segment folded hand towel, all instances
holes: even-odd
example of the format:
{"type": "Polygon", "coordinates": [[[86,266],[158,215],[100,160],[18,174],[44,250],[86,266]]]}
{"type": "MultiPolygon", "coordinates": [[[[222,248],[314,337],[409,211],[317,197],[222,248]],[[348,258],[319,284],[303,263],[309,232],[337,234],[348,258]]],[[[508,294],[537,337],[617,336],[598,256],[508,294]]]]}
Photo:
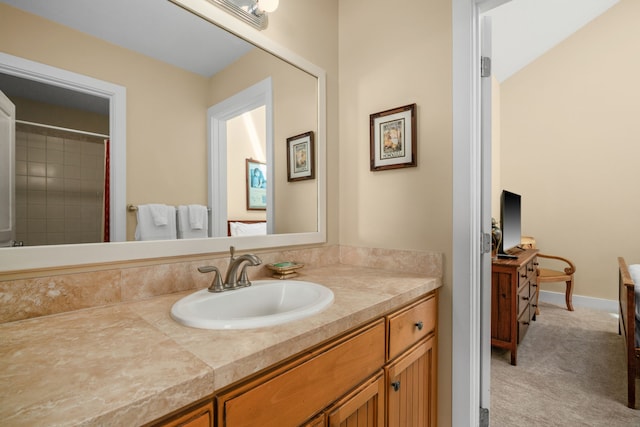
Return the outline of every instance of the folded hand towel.
{"type": "Polygon", "coordinates": [[[196,228],[192,227],[190,218],[191,208],[192,205],[186,206],[182,205],[178,206],[177,233],[178,239],[203,238],[208,237],[208,212],[206,206],[200,206],[204,209],[205,217],[201,223],[201,228],[196,228]]]}
{"type": "Polygon", "coordinates": [[[175,207],[171,206],[153,204],[155,205],[139,205],[137,212],[137,225],[135,233],[135,239],[140,241],[153,240],[167,240],[176,239],[177,235],[176,222],[176,212],[175,207]],[[163,225],[156,222],[156,215],[160,223],[166,221],[163,225]]]}
{"type": "Polygon", "coordinates": [[[188,205],[189,217],[190,228],[194,230],[199,230],[203,229],[208,222],[208,211],[206,206],[200,205],[195,205],[191,204],[193,205],[188,205]]]}

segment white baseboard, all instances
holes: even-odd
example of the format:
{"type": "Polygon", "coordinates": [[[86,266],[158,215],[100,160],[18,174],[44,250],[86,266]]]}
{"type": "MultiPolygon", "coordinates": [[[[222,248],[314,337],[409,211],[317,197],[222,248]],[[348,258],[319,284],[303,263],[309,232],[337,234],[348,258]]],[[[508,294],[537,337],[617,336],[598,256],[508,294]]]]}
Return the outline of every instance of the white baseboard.
{"type": "MultiPolygon", "coordinates": [[[[618,300],[612,300],[589,297],[577,295],[572,295],[572,303],[574,307],[581,307],[595,309],[613,313],[618,313],[618,300]]],[[[539,300],[548,303],[561,306],[566,306],[564,293],[547,291],[540,291],[539,300]]]]}

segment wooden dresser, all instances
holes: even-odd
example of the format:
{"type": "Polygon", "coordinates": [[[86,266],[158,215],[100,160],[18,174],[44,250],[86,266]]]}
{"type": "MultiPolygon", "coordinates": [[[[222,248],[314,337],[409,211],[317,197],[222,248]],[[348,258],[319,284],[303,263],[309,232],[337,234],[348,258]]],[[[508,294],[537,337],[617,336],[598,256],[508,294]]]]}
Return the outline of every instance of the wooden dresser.
{"type": "Polygon", "coordinates": [[[517,259],[494,259],[492,263],[491,330],[491,341],[493,346],[509,349],[511,353],[511,365],[517,365],[517,346],[523,339],[532,320],[535,320],[537,285],[536,277],[537,265],[537,250],[527,249],[517,253],[517,259]]]}

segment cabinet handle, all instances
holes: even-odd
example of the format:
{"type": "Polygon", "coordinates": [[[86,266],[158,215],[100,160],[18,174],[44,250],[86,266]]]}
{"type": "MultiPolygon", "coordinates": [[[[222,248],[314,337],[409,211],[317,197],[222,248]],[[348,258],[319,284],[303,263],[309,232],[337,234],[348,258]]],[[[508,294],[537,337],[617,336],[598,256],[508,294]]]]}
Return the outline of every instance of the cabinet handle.
{"type": "Polygon", "coordinates": [[[526,278],[527,277],[526,273],[522,273],[520,276],[523,278],[526,278]]]}
{"type": "Polygon", "coordinates": [[[415,323],[415,327],[416,326],[418,330],[422,330],[424,326],[422,321],[419,321],[415,323]]]}
{"type": "Polygon", "coordinates": [[[530,325],[530,322],[522,322],[524,326],[525,325],[530,325]]]}
{"type": "Polygon", "coordinates": [[[529,297],[522,297],[521,296],[522,300],[527,301],[529,300],[529,297]]]}
{"type": "Polygon", "coordinates": [[[400,381],[395,381],[391,383],[392,388],[397,392],[400,388],[400,381]]]}

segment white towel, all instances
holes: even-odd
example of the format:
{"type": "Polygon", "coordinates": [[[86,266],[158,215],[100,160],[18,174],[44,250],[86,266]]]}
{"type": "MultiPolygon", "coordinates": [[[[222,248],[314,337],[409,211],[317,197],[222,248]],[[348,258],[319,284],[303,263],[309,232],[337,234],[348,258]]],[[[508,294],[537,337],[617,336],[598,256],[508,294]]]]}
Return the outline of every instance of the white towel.
{"type": "MultiPolygon", "coordinates": [[[[150,211],[153,221],[156,226],[160,226],[167,225],[169,221],[170,212],[171,213],[169,208],[173,209],[174,208],[163,204],[151,204],[147,205],[150,211]]],[[[175,211],[171,212],[175,215],[175,211]]]]}
{"type": "Polygon", "coordinates": [[[208,237],[208,212],[206,206],[196,205],[192,205],[186,206],[182,205],[178,206],[177,233],[178,239],[203,238],[208,237]],[[201,228],[196,228],[191,224],[195,223],[191,221],[191,210],[200,212],[204,211],[204,218],[198,217],[199,222],[194,224],[201,228]],[[192,206],[198,206],[202,209],[192,209],[192,206]]]}
{"type": "Polygon", "coordinates": [[[208,222],[208,211],[206,206],[200,205],[196,205],[192,204],[188,205],[189,217],[189,222],[191,229],[196,230],[200,230],[206,227],[206,225],[208,222]]]}
{"type": "Polygon", "coordinates": [[[175,207],[166,205],[150,204],[148,205],[139,205],[137,212],[137,224],[135,234],[135,240],[141,241],[154,240],[171,240],[176,239],[177,235],[176,222],[176,212],[175,207]]]}

